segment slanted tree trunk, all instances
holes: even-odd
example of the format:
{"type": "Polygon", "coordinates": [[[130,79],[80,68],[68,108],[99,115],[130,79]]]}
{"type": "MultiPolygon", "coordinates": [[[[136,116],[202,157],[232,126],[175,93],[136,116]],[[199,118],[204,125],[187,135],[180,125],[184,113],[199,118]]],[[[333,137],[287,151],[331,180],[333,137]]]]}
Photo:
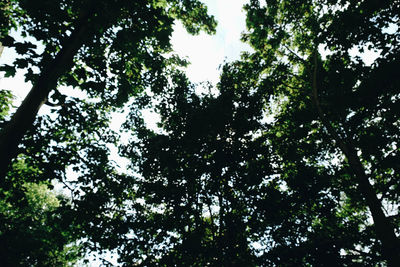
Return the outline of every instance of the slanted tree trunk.
{"type": "Polygon", "coordinates": [[[18,146],[27,131],[33,124],[40,108],[47,100],[49,93],[57,86],[57,82],[60,76],[71,68],[74,56],[83,44],[83,40],[89,32],[88,19],[90,16],[89,10],[86,10],[77,24],[74,30],[64,44],[64,45],[55,58],[44,67],[38,79],[28,94],[10,120],[0,132],[0,186],[2,185],[12,159],[17,156],[18,146]]]}
{"type": "Polygon", "coordinates": [[[0,41],[0,57],[1,57],[4,47],[0,41]]]}
{"type": "Polygon", "coordinates": [[[387,216],[384,214],[381,201],[377,197],[374,189],[370,182],[367,174],[355,149],[341,138],[337,133],[325,115],[322,109],[319,101],[317,83],[317,54],[315,51],[314,56],[314,65],[312,87],[313,85],[313,101],[321,121],[328,132],[334,140],[336,144],[348,160],[348,163],[357,181],[359,191],[365,200],[373,218],[376,235],[382,245],[382,253],[387,262],[390,267],[400,267],[400,243],[395,234],[394,227],[387,216]]]}
{"type": "Polygon", "coordinates": [[[382,248],[383,256],[388,260],[388,266],[400,266],[400,243],[395,234],[394,228],[390,221],[386,216],[383,211],[381,203],[377,197],[374,189],[370,182],[363,166],[355,150],[347,145],[341,149],[345,155],[354,174],[358,181],[359,190],[363,195],[369,208],[374,222],[376,235],[380,240],[382,244],[382,248]]]}

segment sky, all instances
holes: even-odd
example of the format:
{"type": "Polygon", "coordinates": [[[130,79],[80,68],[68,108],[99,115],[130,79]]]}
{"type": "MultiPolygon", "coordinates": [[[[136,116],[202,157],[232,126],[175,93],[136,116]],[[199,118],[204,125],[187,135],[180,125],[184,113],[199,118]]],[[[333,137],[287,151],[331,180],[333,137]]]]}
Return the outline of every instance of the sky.
{"type": "Polygon", "coordinates": [[[192,64],[187,68],[187,74],[192,82],[210,81],[215,85],[219,78],[219,72],[218,67],[225,61],[232,61],[240,58],[240,52],[251,48],[240,41],[240,35],[245,29],[245,14],[241,7],[248,1],[240,0],[202,0],[208,7],[209,14],[214,15],[218,23],[217,30],[215,35],[209,35],[202,33],[196,36],[189,35],[179,22],[176,24],[172,38],[173,50],[182,56],[187,56],[189,60],[192,64]]]}

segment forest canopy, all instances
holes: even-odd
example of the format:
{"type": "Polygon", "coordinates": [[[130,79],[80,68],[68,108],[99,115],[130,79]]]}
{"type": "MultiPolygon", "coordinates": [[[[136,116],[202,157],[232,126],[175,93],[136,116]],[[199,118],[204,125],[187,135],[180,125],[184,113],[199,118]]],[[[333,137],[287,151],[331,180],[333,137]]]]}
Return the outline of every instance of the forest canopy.
{"type": "Polygon", "coordinates": [[[250,0],[245,6],[247,31],[241,36],[254,50],[242,53],[240,60],[222,63],[219,80],[216,86],[204,84],[201,91],[185,74],[186,61],[173,53],[170,39],[175,21],[180,20],[190,34],[215,33],[216,22],[202,2],[195,0],[134,1],[128,0],[92,0],[47,1],[7,0],[0,3],[0,41],[3,46],[15,49],[18,56],[11,65],[3,64],[0,69],[5,77],[14,76],[18,70],[25,70],[25,80],[32,83],[32,88],[20,106],[13,108],[11,87],[0,91],[0,257],[6,266],[71,266],[88,253],[96,253],[106,266],[111,264],[100,253],[111,253],[124,266],[400,266],[399,218],[400,178],[400,102],[400,1],[250,0]],[[117,132],[110,128],[113,113],[126,114],[126,120],[117,132]],[[144,113],[150,110],[159,116],[157,127],[148,127],[144,113]],[[110,155],[116,147],[120,158],[130,161],[126,168],[120,168],[110,155]],[[76,97],[61,89],[63,85],[85,94],[84,98],[76,97]],[[374,51],[377,57],[367,64],[361,55],[366,51],[374,51]],[[43,105],[49,106],[49,112],[38,113],[43,105]],[[56,192],[54,185],[64,189],[56,192]]]}

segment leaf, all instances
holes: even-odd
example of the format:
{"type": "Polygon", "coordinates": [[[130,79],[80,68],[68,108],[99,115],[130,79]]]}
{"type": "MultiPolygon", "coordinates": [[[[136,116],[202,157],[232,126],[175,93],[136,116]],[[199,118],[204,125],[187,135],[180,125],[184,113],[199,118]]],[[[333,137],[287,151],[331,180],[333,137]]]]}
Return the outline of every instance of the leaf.
{"type": "Polygon", "coordinates": [[[1,66],[0,67],[0,71],[6,72],[5,73],[5,77],[14,77],[16,73],[16,67],[14,66],[9,65],[5,64],[1,66]]]}

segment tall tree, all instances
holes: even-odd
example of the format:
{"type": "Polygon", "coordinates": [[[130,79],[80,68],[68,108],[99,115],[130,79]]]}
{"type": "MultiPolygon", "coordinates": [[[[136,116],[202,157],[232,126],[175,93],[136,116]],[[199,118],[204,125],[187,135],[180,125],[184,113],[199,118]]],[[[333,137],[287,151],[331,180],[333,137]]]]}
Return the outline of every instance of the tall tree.
{"type": "MultiPolygon", "coordinates": [[[[3,180],[11,161],[17,154],[18,146],[26,132],[32,125],[41,106],[47,102],[50,93],[60,85],[78,87],[91,97],[99,97],[104,104],[119,107],[128,99],[156,80],[165,64],[162,54],[171,50],[169,40],[174,19],[180,19],[190,33],[195,33],[204,28],[208,33],[213,31],[216,22],[206,14],[206,7],[197,1],[102,1],[37,1],[13,1],[2,2],[0,19],[10,23],[1,31],[0,40],[4,46],[15,48],[20,57],[15,60],[13,65],[3,65],[1,70],[6,72],[6,76],[13,76],[17,68],[27,69],[26,80],[32,82],[33,86],[30,92],[10,120],[0,132],[0,179],[3,180]],[[20,42],[9,36],[11,25],[24,37],[32,37],[44,46],[43,52],[38,52],[34,43],[28,40],[20,42]]],[[[62,102],[63,95],[56,94],[55,98],[62,102]]]]}
{"type": "MultiPolygon", "coordinates": [[[[295,266],[310,264],[317,266],[368,266],[380,263],[381,259],[375,248],[376,244],[370,244],[371,228],[359,233],[368,217],[363,208],[355,207],[349,200],[343,201],[343,184],[337,182],[337,177],[318,160],[304,162],[304,157],[313,158],[315,152],[310,145],[303,148],[308,150],[301,156],[294,152],[301,143],[294,134],[292,146],[282,143],[282,136],[289,138],[291,131],[280,133],[282,127],[264,119],[264,106],[270,100],[266,96],[271,87],[263,78],[263,61],[252,55],[243,57],[243,61],[225,65],[216,91],[198,95],[182,75],[178,75],[173,81],[173,86],[157,100],[155,109],[161,117],[159,132],[147,129],[137,112],[141,108],[134,107],[130,123],[126,125],[133,128],[137,134],[130,144],[122,148],[123,155],[131,158],[135,170],[141,175],[137,179],[130,208],[137,211],[129,218],[132,238],[124,241],[133,253],[122,252],[124,258],[136,262],[142,253],[146,253],[146,260],[140,263],[144,266],[157,263],[163,266],[211,265],[220,266],[295,266]],[[371,252],[360,255],[359,247],[370,248],[371,252]]],[[[149,100],[139,99],[138,104],[149,103],[149,100]]],[[[284,122],[290,123],[291,119],[285,118],[284,122]]]]}
{"type": "MultiPolygon", "coordinates": [[[[148,262],[170,264],[201,262],[206,264],[227,265],[223,258],[225,248],[209,242],[211,229],[220,229],[226,234],[231,225],[238,225],[237,235],[244,239],[230,239],[231,243],[237,245],[244,240],[246,248],[228,259],[246,259],[248,265],[283,266],[313,265],[318,266],[375,266],[386,261],[389,266],[397,266],[400,254],[396,235],[399,225],[397,210],[399,201],[398,190],[398,105],[398,77],[396,68],[398,61],[398,5],[392,2],[378,4],[367,1],[355,3],[323,1],[265,1],[264,5],[252,0],[247,7],[249,33],[243,38],[254,46],[255,54],[243,56],[242,61],[225,68],[216,95],[203,98],[187,92],[187,84],[177,86],[171,95],[165,95],[158,108],[162,121],[162,132],[158,134],[144,129],[141,121],[136,121],[137,138],[126,151],[139,164],[137,169],[142,176],[137,186],[139,199],[136,205],[148,210],[149,217],[140,220],[150,228],[134,235],[137,242],[148,240],[139,251],[151,251],[165,244],[158,257],[148,258],[148,262]],[[367,44],[379,53],[372,65],[365,64],[361,58],[353,55],[354,49],[365,50],[367,44]],[[215,213],[204,211],[202,215],[195,210],[207,207],[207,199],[211,197],[215,213]],[[384,211],[390,205],[394,205],[394,214],[384,211]],[[272,116],[262,121],[261,114],[272,116]],[[213,248],[211,252],[205,249],[208,245],[213,248]],[[144,237],[149,232],[155,234],[144,237]]],[[[216,239],[227,236],[221,233],[216,239]]]]}
{"type": "MultiPolygon", "coordinates": [[[[85,251],[100,252],[106,249],[112,250],[119,247],[119,241],[127,232],[124,222],[125,200],[132,185],[132,179],[117,172],[115,163],[110,160],[110,146],[116,145],[117,134],[109,129],[112,112],[118,110],[133,96],[144,94],[145,87],[157,92],[163,91],[166,66],[182,64],[175,56],[164,56],[171,51],[169,40],[175,19],[180,19],[189,32],[194,34],[203,29],[212,33],[216,22],[207,15],[205,6],[197,1],[100,1],[14,1],[1,2],[0,24],[5,21],[0,33],[1,42],[8,47],[13,47],[19,55],[12,65],[5,65],[1,67],[7,76],[13,76],[17,69],[26,69],[26,81],[32,81],[33,88],[15,114],[7,121],[11,95],[6,91],[1,91],[1,151],[2,193],[7,194],[24,191],[24,184],[35,185],[44,183],[51,187],[50,180],[63,185],[69,198],[60,202],[57,208],[46,211],[46,218],[28,223],[23,215],[18,221],[18,212],[28,208],[22,194],[15,194],[13,201],[20,206],[11,217],[4,216],[6,221],[22,226],[26,225],[41,230],[40,224],[45,220],[45,230],[56,231],[49,236],[44,231],[41,239],[35,239],[35,247],[41,250],[38,256],[60,251],[60,246],[81,239],[80,254],[85,251]],[[84,98],[64,95],[62,90],[58,90],[61,85],[71,86],[77,91],[86,93],[84,98]],[[46,102],[51,108],[47,114],[36,117],[39,107],[46,102]],[[59,229],[68,229],[68,239],[58,239],[59,229]],[[14,39],[10,34],[11,27],[16,29],[19,36],[14,39]],[[27,171],[20,171],[20,162],[24,162],[27,171]],[[55,225],[47,227],[47,217],[55,225]],[[15,156],[10,166],[7,162],[15,156]],[[18,41],[22,35],[23,41],[18,41]]],[[[2,231],[0,235],[2,245],[7,244],[15,257],[24,252],[26,265],[35,265],[35,250],[29,255],[29,244],[20,250],[13,245],[18,244],[18,236],[2,231]]],[[[40,234],[33,232],[35,238],[40,234]]],[[[40,262],[36,265],[46,265],[40,262]]]]}
{"type": "MultiPolygon", "coordinates": [[[[155,111],[160,115],[159,134],[148,128],[135,112],[140,108],[133,108],[130,122],[125,125],[134,130],[137,137],[121,150],[124,156],[132,158],[132,165],[140,175],[136,182],[135,198],[131,205],[133,210],[141,207],[131,219],[135,226],[131,228],[133,238],[128,242],[129,247],[138,254],[126,255],[137,259],[140,254],[147,255],[141,266],[156,264],[163,266],[256,266],[256,257],[249,241],[254,233],[248,226],[255,211],[248,203],[255,197],[259,182],[257,178],[270,169],[258,167],[268,165],[268,157],[258,160],[262,143],[253,136],[259,127],[264,101],[261,92],[255,90],[258,73],[249,71],[248,66],[238,67],[226,65],[218,87],[219,93],[215,95],[210,91],[201,95],[196,94],[195,87],[188,82],[185,76],[178,72],[172,75],[171,85],[163,93],[156,102],[155,111]]],[[[138,104],[149,103],[143,99],[138,104]]]]}
{"type": "Polygon", "coordinates": [[[285,152],[288,162],[303,160],[308,164],[316,160],[330,163],[330,167],[343,187],[346,194],[351,194],[354,201],[359,205],[368,207],[373,220],[376,237],[382,245],[381,250],[389,266],[398,266],[400,262],[399,241],[395,233],[398,229],[398,225],[384,210],[384,205],[391,203],[397,206],[399,200],[396,191],[398,180],[398,165],[393,159],[398,157],[398,127],[399,119],[396,107],[399,97],[399,77],[398,73],[400,36],[398,15],[400,6],[397,1],[359,1],[355,2],[341,1],[265,1],[264,5],[255,0],[247,4],[249,34],[245,37],[253,46],[265,61],[266,83],[270,84],[272,92],[283,106],[275,124],[280,150],[285,152]],[[377,57],[371,65],[366,65],[359,56],[354,56],[354,51],[364,52],[366,49],[377,52],[377,57]],[[304,147],[311,143],[314,147],[310,155],[304,147]],[[343,185],[358,187],[356,193],[343,185]]]}

